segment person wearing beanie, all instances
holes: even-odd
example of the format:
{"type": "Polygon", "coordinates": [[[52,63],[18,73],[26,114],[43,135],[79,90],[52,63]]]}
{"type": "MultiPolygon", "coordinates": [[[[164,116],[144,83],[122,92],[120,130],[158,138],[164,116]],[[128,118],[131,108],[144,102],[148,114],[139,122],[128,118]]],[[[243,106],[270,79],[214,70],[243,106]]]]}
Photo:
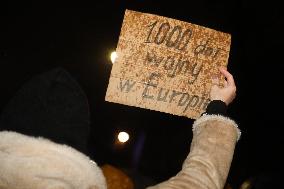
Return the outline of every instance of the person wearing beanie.
{"type": "MultiPolygon", "coordinates": [[[[89,189],[103,189],[107,188],[106,180],[95,162],[91,161],[86,155],[74,149],[73,142],[77,142],[76,138],[70,143],[66,140],[59,141],[50,134],[50,138],[46,135],[50,140],[45,139],[41,137],[34,137],[14,132],[2,131],[0,134],[0,189],[89,189]]],[[[185,160],[182,168],[179,173],[168,180],[157,185],[148,187],[148,189],[220,189],[224,187],[230,167],[234,151],[235,146],[241,135],[237,125],[234,121],[227,117],[226,112],[227,106],[235,99],[236,89],[233,77],[226,69],[222,68],[220,70],[226,79],[224,87],[219,87],[218,83],[212,87],[210,95],[211,101],[207,108],[206,112],[193,123],[193,137],[189,154],[185,160]]],[[[15,127],[23,122],[28,125],[32,122],[29,113],[21,115],[15,110],[8,108],[4,112],[1,122],[6,124],[11,128],[15,127]],[[20,119],[17,121],[11,120],[14,112],[20,119]]],[[[70,112],[69,107],[75,104],[65,102],[66,108],[60,109],[60,102],[70,98],[81,98],[82,95],[75,93],[65,98],[52,98],[59,106],[57,110],[67,111],[66,115],[63,119],[59,118],[58,125],[62,124],[69,128],[68,122],[64,122],[78,113],[79,107],[70,112]]],[[[39,95],[32,105],[33,110],[40,110],[40,106],[47,107],[43,105],[53,100],[43,100],[44,94],[39,92],[34,95],[39,95]]],[[[85,116],[78,119],[72,127],[77,128],[81,124],[86,122],[81,122],[85,116]]],[[[41,129],[45,129],[51,133],[54,132],[49,128],[41,127],[34,136],[41,136],[41,129]]],[[[29,99],[30,93],[22,92],[17,98],[22,95],[29,99]]],[[[12,101],[12,105],[17,107],[19,100],[12,101]]],[[[73,87],[62,88],[67,91],[72,91],[73,87]]],[[[53,109],[46,108],[45,111],[53,111],[53,109]]],[[[49,117],[40,119],[51,119],[49,117]]],[[[54,89],[51,86],[49,90],[54,89]]],[[[32,127],[36,127],[35,123],[32,127]]],[[[22,131],[26,131],[22,127],[22,131]]]]}

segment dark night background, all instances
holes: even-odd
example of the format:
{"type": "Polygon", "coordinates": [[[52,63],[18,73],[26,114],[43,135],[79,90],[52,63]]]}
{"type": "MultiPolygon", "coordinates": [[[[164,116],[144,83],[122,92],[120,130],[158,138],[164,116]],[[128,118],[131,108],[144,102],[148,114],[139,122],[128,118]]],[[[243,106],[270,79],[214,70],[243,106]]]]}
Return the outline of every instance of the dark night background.
{"type": "Polygon", "coordinates": [[[282,154],[284,140],[282,129],[284,125],[283,112],[283,77],[284,66],[283,59],[283,7],[277,1],[212,1],[208,0],[192,1],[166,1],[134,0],[130,1],[118,0],[105,0],[101,2],[97,1],[83,8],[73,3],[73,8],[66,8],[62,5],[49,5],[29,4],[13,6],[9,5],[1,7],[0,40],[0,85],[1,89],[0,110],[4,108],[7,103],[24,83],[36,75],[57,67],[64,67],[78,81],[88,98],[91,116],[91,128],[88,154],[101,165],[107,163],[123,169],[131,175],[137,175],[148,183],[154,183],[164,180],[177,173],[188,153],[192,135],[191,126],[193,120],[168,114],[105,102],[104,98],[112,65],[109,58],[110,52],[116,48],[125,9],[151,13],[173,18],[212,28],[232,34],[232,42],[228,68],[234,76],[237,84],[237,97],[229,109],[230,116],[238,122],[243,134],[236,147],[234,158],[228,180],[230,184],[236,188],[246,179],[259,177],[266,179],[274,178],[274,182],[279,182],[279,177],[282,173],[284,158],[282,154]],[[125,146],[118,148],[113,147],[115,133],[123,129],[130,133],[131,140],[125,146]],[[133,160],[139,144],[142,149],[142,154],[133,160]]]}

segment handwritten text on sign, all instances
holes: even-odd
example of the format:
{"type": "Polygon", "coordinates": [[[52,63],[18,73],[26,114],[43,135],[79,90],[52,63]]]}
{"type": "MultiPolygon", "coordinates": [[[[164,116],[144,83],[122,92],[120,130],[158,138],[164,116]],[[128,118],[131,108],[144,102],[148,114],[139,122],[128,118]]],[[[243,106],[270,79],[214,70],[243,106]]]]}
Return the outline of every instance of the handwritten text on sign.
{"type": "Polygon", "coordinates": [[[116,50],[118,57],[112,69],[106,96],[107,101],[155,110],[192,118],[197,118],[204,112],[209,102],[209,95],[212,75],[220,75],[218,71],[218,67],[223,66],[227,67],[231,39],[229,34],[192,24],[164,17],[127,10],[125,15],[117,48],[116,50]]]}

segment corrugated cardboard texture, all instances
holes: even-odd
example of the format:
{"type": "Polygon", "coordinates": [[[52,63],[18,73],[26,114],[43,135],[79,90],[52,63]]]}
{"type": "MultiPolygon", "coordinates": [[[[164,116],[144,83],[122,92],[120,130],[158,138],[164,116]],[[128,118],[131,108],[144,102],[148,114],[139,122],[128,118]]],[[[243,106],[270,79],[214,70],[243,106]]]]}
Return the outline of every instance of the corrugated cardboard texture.
{"type": "Polygon", "coordinates": [[[231,39],[229,34],[224,33],[211,29],[177,20],[155,15],[126,10],[116,51],[119,56],[113,66],[105,99],[107,101],[159,111],[196,119],[204,112],[209,102],[209,94],[211,86],[211,79],[213,75],[219,75],[218,67],[222,66],[226,67],[228,62],[231,39]]]}

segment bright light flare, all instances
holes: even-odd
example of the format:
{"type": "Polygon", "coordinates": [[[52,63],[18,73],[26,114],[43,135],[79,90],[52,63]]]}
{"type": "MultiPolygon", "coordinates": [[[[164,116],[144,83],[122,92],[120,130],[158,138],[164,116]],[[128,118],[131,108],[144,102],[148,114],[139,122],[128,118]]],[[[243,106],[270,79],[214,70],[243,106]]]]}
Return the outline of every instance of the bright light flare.
{"type": "Polygon", "coordinates": [[[128,141],[129,139],[129,134],[126,132],[121,132],[119,133],[117,139],[118,137],[119,142],[124,143],[128,141]]]}
{"type": "Polygon", "coordinates": [[[117,53],[114,51],[113,51],[110,56],[111,61],[114,65],[116,58],[117,60],[117,53]]]}

